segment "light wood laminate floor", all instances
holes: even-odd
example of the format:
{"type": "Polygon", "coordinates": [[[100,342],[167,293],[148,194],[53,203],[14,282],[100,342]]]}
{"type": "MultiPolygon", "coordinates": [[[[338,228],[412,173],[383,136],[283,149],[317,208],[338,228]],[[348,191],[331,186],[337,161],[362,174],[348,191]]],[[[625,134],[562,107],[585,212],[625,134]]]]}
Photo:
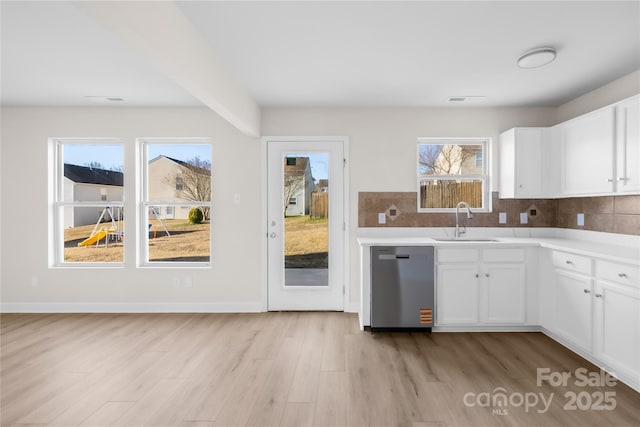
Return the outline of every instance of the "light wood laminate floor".
{"type": "Polygon", "coordinates": [[[304,312],[247,314],[5,314],[1,316],[1,426],[178,426],[189,427],[222,426],[593,426],[640,426],[640,394],[621,383],[611,387],[577,387],[574,374],[565,386],[537,385],[537,368],[549,368],[549,372],[572,373],[581,366],[594,373],[599,371],[592,365],[540,333],[372,333],[359,331],[356,314],[304,312]],[[593,403],[607,391],[617,407],[612,410],[566,410],[571,393],[575,393],[581,406],[593,403]],[[527,411],[521,402],[528,399],[532,403],[534,394],[551,402],[547,410],[541,401],[527,411]],[[501,392],[508,398],[505,406],[488,406],[501,392]]]}

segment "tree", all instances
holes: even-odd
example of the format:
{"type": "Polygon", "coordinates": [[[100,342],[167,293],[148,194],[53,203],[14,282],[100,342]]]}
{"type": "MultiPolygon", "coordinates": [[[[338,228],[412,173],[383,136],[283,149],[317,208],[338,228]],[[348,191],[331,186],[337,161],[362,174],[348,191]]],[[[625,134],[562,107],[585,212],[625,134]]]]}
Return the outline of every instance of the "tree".
{"type": "Polygon", "coordinates": [[[284,213],[286,217],[286,212],[290,204],[290,199],[302,190],[303,190],[305,185],[305,181],[303,176],[291,173],[289,174],[285,173],[284,180],[284,213]]]}
{"type": "MultiPolygon", "coordinates": [[[[209,202],[211,199],[211,162],[196,157],[180,163],[180,172],[175,174],[167,179],[167,183],[176,187],[176,196],[180,199],[197,202],[204,201],[209,202]]],[[[201,206],[205,220],[209,220],[210,216],[209,207],[201,206]]]]}
{"type": "Polygon", "coordinates": [[[465,146],[450,144],[443,145],[429,144],[424,144],[420,146],[419,155],[419,166],[421,174],[436,175],[457,175],[461,173],[464,164],[478,149],[473,146],[465,146]]]}

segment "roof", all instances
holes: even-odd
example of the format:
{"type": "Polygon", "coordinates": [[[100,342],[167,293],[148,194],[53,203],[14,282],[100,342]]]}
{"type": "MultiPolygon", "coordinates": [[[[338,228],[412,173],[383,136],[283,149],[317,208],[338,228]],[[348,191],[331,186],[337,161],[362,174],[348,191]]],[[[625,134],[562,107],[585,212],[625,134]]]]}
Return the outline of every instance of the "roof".
{"type": "Polygon", "coordinates": [[[309,157],[304,157],[286,156],[284,168],[285,175],[304,175],[309,168],[309,157]]]}
{"type": "Polygon", "coordinates": [[[187,168],[200,174],[210,176],[211,174],[211,167],[210,163],[206,161],[199,164],[209,163],[208,167],[203,167],[197,166],[191,161],[189,162],[176,159],[168,156],[163,155],[159,155],[149,161],[149,165],[150,164],[164,158],[186,168],[187,168]]]}
{"type": "Polygon", "coordinates": [[[77,183],[81,183],[116,186],[123,186],[123,173],[121,172],[88,167],[64,163],[64,176],[70,180],[77,183]]]}

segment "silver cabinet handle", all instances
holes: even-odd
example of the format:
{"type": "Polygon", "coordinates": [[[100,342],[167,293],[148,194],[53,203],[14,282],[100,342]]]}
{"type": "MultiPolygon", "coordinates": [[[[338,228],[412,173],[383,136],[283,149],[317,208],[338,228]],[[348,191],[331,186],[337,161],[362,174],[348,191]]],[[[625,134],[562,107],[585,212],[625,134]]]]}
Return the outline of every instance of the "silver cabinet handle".
{"type": "Polygon", "coordinates": [[[479,278],[479,274],[475,274],[475,277],[478,278],[479,278]]]}
{"type": "Polygon", "coordinates": [[[566,260],[566,264],[571,265],[569,264],[573,264],[574,263],[570,260],[566,260]]]}
{"type": "Polygon", "coordinates": [[[272,240],[273,239],[276,237],[276,233],[275,232],[271,232],[269,236],[272,240]]]}
{"type": "Polygon", "coordinates": [[[610,183],[614,182],[614,179],[612,178],[607,178],[606,182],[610,183]]]}
{"type": "Polygon", "coordinates": [[[618,273],[618,277],[622,278],[626,278],[627,276],[626,274],[621,272],[622,273],[618,273]]]}
{"type": "Polygon", "coordinates": [[[490,277],[490,275],[491,274],[487,273],[486,272],[485,277],[490,277]]]}
{"type": "Polygon", "coordinates": [[[623,181],[622,182],[628,181],[630,179],[627,177],[617,177],[617,181],[619,182],[623,181]]]}
{"type": "Polygon", "coordinates": [[[596,293],[595,296],[597,298],[601,298],[604,296],[601,294],[596,293]]]}
{"type": "Polygon", "coordinates": [[[587,294],[591,293],[591,291],[587,289],[585,289],[583,290],[585,294],[587,294]]]}

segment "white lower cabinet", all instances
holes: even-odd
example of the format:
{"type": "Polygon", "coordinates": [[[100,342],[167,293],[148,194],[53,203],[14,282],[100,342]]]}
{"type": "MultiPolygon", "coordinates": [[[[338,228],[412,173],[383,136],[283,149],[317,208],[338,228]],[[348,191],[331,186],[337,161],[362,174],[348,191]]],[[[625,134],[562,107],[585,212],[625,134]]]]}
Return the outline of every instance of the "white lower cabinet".
{"type": "Polygon", "coordinates": [[[594,296],[594,310],[595,320],[594,325],[595,349],[595,356],[617,374],[622,375],[640,380],[640,286],[638,282],[639,268],[626,265],[600,261],[597,264],[597,278],[594,296]],[[612,266],[618,271],[613,279],[608,273],[612,266]]]}
{"type": "Polygon", "coordinates": [[[551,257],[555,274],[554,301],[549,302],[554,308],[554,320],[547,328],[561,339],[571,348],[584,352],[616,376],[628,381],[636,388],[640,387],[640,268],[632,265],[615,263],[560,251],[552,251],[551,257]]]}
{"type": "Polygon", "coordinates": [[[524,264],[484,264],[484,277],[480,283],[480,319],[481,323],[502,324],[520,324],[525,322],[525,269],[524,264]]]}
{"type": "Polygon", "coordinates": [[[525,277],[524,250],[520,248],[502,249],[458,249],[440,248],[437,253],[436,284],[436,326],[457,325],[494,325],[523,324],[525,320],[525,277]],[[503,260],[508,262],[492,262],[496,260],[503,260]]]}
{"type": "Polygon", "coordinates": [[[587,351],[591,351],[592,344],[591,340],[592,330],[592,300],[593,280],[588,277],[569,272],[558,270],[557,275],[555,298],[556,298],[555,328],[557,333],[567,340],[587,351]]]}
{"type": "Polygon", "coordinates": [[[437,324],[444,325],[467,324],[476,324],[478,321],[478,278],[479,276],[477,264],[445,264],[437,266],[436,303],[436,314],[437,324]]]}

